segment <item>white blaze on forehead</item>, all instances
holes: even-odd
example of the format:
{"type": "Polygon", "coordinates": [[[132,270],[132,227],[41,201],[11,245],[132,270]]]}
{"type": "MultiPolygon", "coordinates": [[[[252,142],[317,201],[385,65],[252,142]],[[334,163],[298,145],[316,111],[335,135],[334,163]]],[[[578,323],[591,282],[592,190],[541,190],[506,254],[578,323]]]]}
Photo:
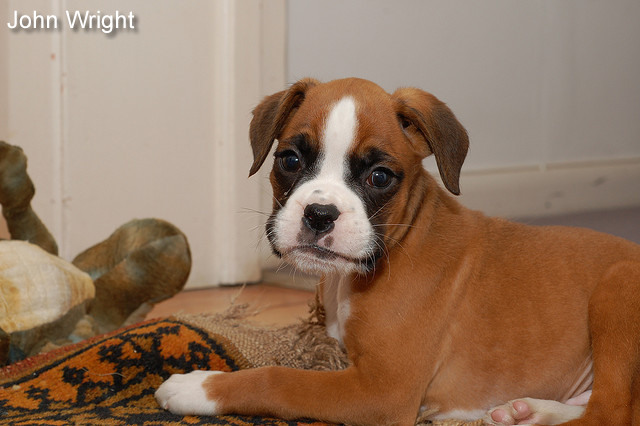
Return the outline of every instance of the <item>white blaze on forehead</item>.
{"type": "Polygon", "coordinates": [[[354,141],[357,127],[356,109],[355,100],[351,97],[344,97],[333,106],[326,122],[322,138],[324,148],[323,157],[318,178],[328,177],[342,179],[344,175],[347,153],[354,141]]]}
{"type": "MultiPolygon", "coordinates": [[[[290,258],[298,267],[310,272],[354,272],[359,265],[358,261],[371,257],[375,247],[374,232],[368,219],[363,199],[345,182],[348,163],[348,155],[355,142],[358,126],[355,101],[350,95],[340,99],[331,106],[323,126],[320,141],[321,149],[317,165],[318,174],[294,189],[284,206],[277,212],[274,222],[272,243],[277,250],[290,258]],[[334,205],[340,213],[331,232],[309,241],[305,245],[315,244],[340,255],[332,260],[327,260],[320,256],[297,250],[305,239],[304,234],[303,220],[305,207],[314,203],[334,205]]],[[[340,315],[349,316],[346,311],[340,315]]]]}

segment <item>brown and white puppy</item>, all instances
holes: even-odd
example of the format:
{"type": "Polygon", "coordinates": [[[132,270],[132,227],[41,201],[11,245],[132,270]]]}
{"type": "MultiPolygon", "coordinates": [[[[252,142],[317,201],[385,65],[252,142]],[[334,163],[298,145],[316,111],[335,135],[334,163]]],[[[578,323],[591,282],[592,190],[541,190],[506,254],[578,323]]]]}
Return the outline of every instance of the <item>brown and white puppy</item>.
{"type": "Polygon", "coordinates": [[[267,157],[274,140],[278,140],[271,177],[275,201],[266,231],[274,252],[305,271],[322,274],[323,301],[327,312],[327,331],[346,347],[352,366],[343,371],[321,372],[272,367],[222,373],[200,371],[171,377],[155,394],[160,404],[175,413],[268,415],[291,419],[304,417],[351,424],[413,424],[419,414],[431,418],[483,419],[492,424],[561,423],[579,425],[640,425],[640,246],[621,239],[586,230],[558,227],[532,227],[488,217],[459,205],[422,167],[422,158],[434,153],[444,185],[452,194],[459,194],[459,173],[469,145],[466,132],[450,110],[431,94],[409,87],[389,94],[371,82],[356,78],[322,83],[307,78],[265,99],[255,110],[250,132],[254,158],[251,175],[258,170],[267,157]]]}

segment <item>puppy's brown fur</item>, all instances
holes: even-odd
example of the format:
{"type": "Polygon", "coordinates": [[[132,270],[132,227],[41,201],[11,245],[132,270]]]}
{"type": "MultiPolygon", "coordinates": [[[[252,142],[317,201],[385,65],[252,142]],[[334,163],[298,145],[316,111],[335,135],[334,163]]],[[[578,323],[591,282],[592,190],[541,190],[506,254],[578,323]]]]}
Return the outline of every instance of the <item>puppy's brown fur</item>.
{"type": "MultiPolygon", "coordinates": [[[[638,370],[640,365],[640,247],[621,239],[586,230],[560,227],[532,227],[489,217],[461,206],[421,167],[421,159],[433,152],[446,188],[457,195],[460,168],[467,152],[467,133],[448,108],[435,97],[417,89],[401,89],[390,95],[368,81],[349,79],[324,84],[307,79],[265,99],[255,110],[250,133],[255,160],[250,173],[255,173],[264,162],[274,139],[282,141],[304,131],[317,141],[330,104],[348,94],[358,103],[357,152],[373,145],[391,155],[405,176],[384,211],[386,255],[378,261],[372,274],[351,275],[350,314],[345,326],[344,344],[353,366],[343,371],[329,372],[302,371],[276,367],[262,368],[212,376],[205,383],[209,399],[217,401],[217,412],[276,416],[286,418],[308,417],[354,424],[413,424],[421,407],[439,414],[485,410],[511,399],[525,396],[563,401],[589,387],[591,360],[593,364],[593,392],[584,417],[567,424],[576,425],[623,425],[640,422],[638,370]]],[[[287,188],[282,188],[272,173],[275,203],[283,202],[287,188]]]]}

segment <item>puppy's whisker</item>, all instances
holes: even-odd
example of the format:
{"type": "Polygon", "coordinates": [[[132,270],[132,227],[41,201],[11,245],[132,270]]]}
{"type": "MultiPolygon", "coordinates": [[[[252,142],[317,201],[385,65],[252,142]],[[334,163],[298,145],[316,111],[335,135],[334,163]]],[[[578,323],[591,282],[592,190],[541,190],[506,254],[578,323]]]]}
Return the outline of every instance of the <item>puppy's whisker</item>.
{"type": "Polygon", "coordinates": [[[389,204],[389,201],[383,205],[375,212],[368,218],[369,220],[370,221],[375,218],[378,214],[382,212],[385,207],[389,204]]]}
{"type": "Polygon", "coordinates": [[[265,243],[265,239],[269,239],[268,238],[267,234],[263,232],[260,236],[256,245],[256,247],[257,249],[260,245],[265,243]]]}
{"type": "Polygon", "coordinates": [[[257,225],[255,226],[250,227],[246,230],[251,233],[258,231],[260,227],[260,225],[257,225]]]}
{"type": "Polygon", "coordinates": [[[383,223],[379,224],[372,224],[371,226],[375,228],[377,227],[394,226],[400,227],[415,228],[415,225],[400,223],[383,223]]]}
{"type": "Polygon", "coordinates": [[[389,271],[390,269],[390,258],[389,260],[390,254],[389,250],[387,246],[383,241],[381,244],[377,244],[379,245],[381,250],[382,250],[383,256],[386,259],[389,266],[389,271]]]}
{"type": "MultiPolygon", "coordinates": [[[[276,269],[276,273],[280,273],[285,267],[286,269],[287,263],[285,261],[281,261],[281,262],[276,269]]],[[[295,271],[295,267],[293,270],[295,271]]],[[[291,275],[291,272],[290,273],[291,275]]]]}
{"type": "Polygon", "coordinates": [[[409,252],[403,244],[398,240],[390,237],[386,237],[389,239],[393,241],[395,245],[397,245],[401,252],[408,258],[411,263],[411,268],[415,267],[413,258],[410,254],[409,252]]]}
{"type": "Polygon", "coordinates": [[[283,208],[283,206],[277,198],[273,195],[272,194],[272,199],[278,204],[279,208],[283,208]]]}
{"type": "Polygon", "coordinates": [[[248,214],[252,213],[257,214],[263,216],[269,217],[270,215],[270,213],[250,208],[244,207],[238,212],[241,213],[248,214]]]}
{"type": "Polygon", "coordinates": [[[249,229],[251,232],[255,231],[259,229],[262,229],[264,232],[264,224],[262,223],[257,225],[256,225],[249,228],[249,229]]]}

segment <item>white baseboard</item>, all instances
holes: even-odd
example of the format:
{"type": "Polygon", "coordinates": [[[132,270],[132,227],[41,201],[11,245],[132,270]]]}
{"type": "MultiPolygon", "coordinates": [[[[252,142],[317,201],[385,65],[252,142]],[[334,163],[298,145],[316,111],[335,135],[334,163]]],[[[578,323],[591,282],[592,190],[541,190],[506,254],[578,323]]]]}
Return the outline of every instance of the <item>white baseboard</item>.
{"type": "Polygon", "coordinates": [[[584,211],[613,209],[640,205],[640,158],[618,160],[557,164],[507,169],[483,170],[463,172],[461,179],[462,195],[458,199],[467,207],[483,211],[489,215],[508,217],[527,217],[546,216],[584,211]]]}

